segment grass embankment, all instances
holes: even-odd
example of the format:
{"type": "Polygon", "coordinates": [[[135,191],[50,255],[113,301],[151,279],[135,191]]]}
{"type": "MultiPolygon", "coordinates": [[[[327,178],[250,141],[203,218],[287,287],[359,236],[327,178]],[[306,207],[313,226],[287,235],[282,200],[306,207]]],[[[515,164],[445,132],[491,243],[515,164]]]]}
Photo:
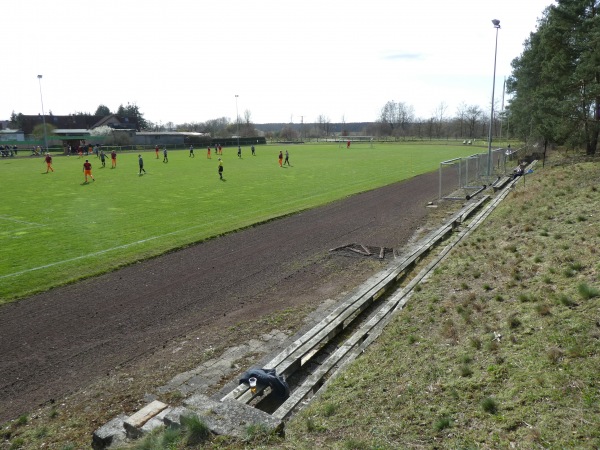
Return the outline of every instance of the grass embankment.
{"type": "Polygon", "coordinates": [[[290,448],[527,448],[598,448],[600,444],[600,387],[597,376],[600,365],[600,289],[598,253],[600,246],[600,217],[598,213],[600,165],[593,163],[537,168],[535,173],[521,181],[487,221],[440,266],[375,344],[317,400],[288,424],[285,447],[290,448]]]}

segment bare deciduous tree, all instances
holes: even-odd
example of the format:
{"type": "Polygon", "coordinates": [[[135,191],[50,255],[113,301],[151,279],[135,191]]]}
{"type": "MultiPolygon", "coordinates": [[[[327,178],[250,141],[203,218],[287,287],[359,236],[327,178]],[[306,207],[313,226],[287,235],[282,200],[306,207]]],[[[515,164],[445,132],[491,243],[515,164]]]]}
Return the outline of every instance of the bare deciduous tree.
{"type": "Polygon", "coordinates": [[[471,105],[466,108],[465,115],[467,123],[468,135],[469,137],[474,138],[476,135],[476,128],[483,114],[482,108],[476,105],[471,105]]]}
{"type": "Polygon", "coordinates": [[[465,123],[467,115],[467,105],[462,101],[458,106],[456,112],[456,117],[455,121],[458,129],[457,131],[459,137],[465,137],[465,123]]]}
{"type": "Polygon", "coordinates": [[[251,111],[247,109],[244,112],[243,126],[240,131],[241,136],[246,137],[256,137],[257,133],[253,123],[251,119],[251,111]]]}
{"type": "Polygon", "coordinates": [[[322,114],[317,117],[317,122],[319,125],[319,130],[321,134],[321,136],[327,136],[329,135],[330,125],[331,123],[329,118],[325,115],[322,114]]]}
{"type": "Polygon", "coordinates": [[[443,138],[443,130],[445,123],[445,114],[448,107],[446,103],[442,101],[436,109],[434,114],[435,118],[435,133],[437,138],[443,138]]]}
{"type": "Polygon", "coordinates": [[[279,134],[281,139],[288,141],[294,141],[298,139],[298,132],[290,125],[285,125],[281,130],[279,134]]]}
{"type": "Polygon", "coordinates": [[[410,105],[400,102],[388,101],[381,110],[379,121],[381,123],[383,133],[395,136],[405,136],[409,125],[414,119],[414,108],[410,105]]]}

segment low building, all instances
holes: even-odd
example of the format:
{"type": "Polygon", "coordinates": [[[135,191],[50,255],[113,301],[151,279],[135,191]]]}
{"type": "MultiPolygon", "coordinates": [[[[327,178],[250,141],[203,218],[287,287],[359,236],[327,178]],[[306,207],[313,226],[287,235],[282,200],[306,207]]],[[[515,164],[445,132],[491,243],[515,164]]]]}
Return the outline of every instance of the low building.
{"type": "Polygon", "coordinates": [[[90,133],[89,129],[79,129],[75,128],[71,129],[55,129],[52,136],[47,139],[50,146],[61,145],[61,146],[67,154],[70,146],[72,154],[73,153],[77,152],[77,148],[89,145],[90,133]]]}
{"type": "Polygon", "coordinates": [[[25,135],[23,131],[19,130],[8,129],[0,130],[0,141],[6,144],[10,143],[11,144],[17,144],[25,140],[25,135]]]}
{"type": "Polygon", "coordinates": [[[156,132],[147,132],[143,131],[141,132],[137,132],[135,136],[135,144],[142,145],[152,145],[150,146],[159,145],[179,145],[183,146],[190,142],[198,142],[203,140],[210,141],[210,135],[206,133],[192,132],[176,132],[172,131],[156,132]]]}
{"type": "Polygon", "coordinates": [[[124,130],[137,130],[137,121],[133,118],[126,117],[122,116],[118,116],[114,113],[103,118],[94,124],[89,128],[93,129],[98,128],[103,126],[107,126],[113,129],[124,130]]]}
{"type": "Polygon", "coordinates": [[[116,129],[137,129],[138,125],[136,119],[132,117],[119,116],[112,114],[107,116],[101,115],[82,114],[60,115],[47,114],[42,117],[42,114],[34,115],[27,115],[19,114],[15,120],[16,125],[24,131],[25,135],[31,134],[36,126],[45,123],[59,129],[91,129],[106,125],[116,129]]]}

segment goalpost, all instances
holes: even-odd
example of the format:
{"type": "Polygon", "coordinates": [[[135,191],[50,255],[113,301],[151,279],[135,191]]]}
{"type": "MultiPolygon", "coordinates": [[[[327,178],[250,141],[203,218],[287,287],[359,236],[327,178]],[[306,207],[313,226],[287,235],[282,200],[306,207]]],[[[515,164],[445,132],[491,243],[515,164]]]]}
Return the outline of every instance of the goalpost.
{"type": "Polygon", "coordinates": [[[338,144],[338,148],[347,147],[349,141],[350,143],[350,148],[356,145],[360,145],[363,149],[365,145],[369,148],[373,148],[373,144],[374,140],[373,136],[356,136],[340,136],[336,138],[338,144]]]}
{"type": "Polygon", "coordinates": [[[461,177],[462,173],[461,166],[462,158],[455,158],[453,159],[441,162],[439,168],[439,199],[445,198],[446,199],[458,199],[458,197],[442,197],[442,191],[451,193],[461,188],[461,177]]]}
{"type": "MultiPolygon", "coordinates": [[[[441,162],[439,168],[439,199],[446,199],[457,200],[465,198],[461,195],[466,191],[480,189],[485,182],[488,157],[488,153],[480,153],[464,157],[456,158],[441,162]]],[[[498,156],[496,151],[493,155],[498,156]]],[[[498,164],[500,167],[500,160],[498,164]]]]}

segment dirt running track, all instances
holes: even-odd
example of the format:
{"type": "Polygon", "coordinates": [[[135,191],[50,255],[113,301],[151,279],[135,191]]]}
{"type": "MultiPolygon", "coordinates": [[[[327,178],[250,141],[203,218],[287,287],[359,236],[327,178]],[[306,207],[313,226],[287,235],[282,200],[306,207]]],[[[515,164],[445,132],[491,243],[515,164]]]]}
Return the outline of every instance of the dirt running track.
{"type": "Polygon", "coordinates": [[[304,212],[222,237],[66,287],[56,289],[0,308],[0,423],[88,385],[113,370],[145,357],[170,341],[192,332],[223,330],[241,320],[257,318],[274,311],[321,301],[315,296],[328,294],[319,291],[318,284],[335,282],[337,275],[354,266],[360,259],[330,255],[329,249],[352,242],[376,246],[400,248],[424,221],[429,210],[425,204],[437,198],[438,174],[431,173],[304,212]]]}

